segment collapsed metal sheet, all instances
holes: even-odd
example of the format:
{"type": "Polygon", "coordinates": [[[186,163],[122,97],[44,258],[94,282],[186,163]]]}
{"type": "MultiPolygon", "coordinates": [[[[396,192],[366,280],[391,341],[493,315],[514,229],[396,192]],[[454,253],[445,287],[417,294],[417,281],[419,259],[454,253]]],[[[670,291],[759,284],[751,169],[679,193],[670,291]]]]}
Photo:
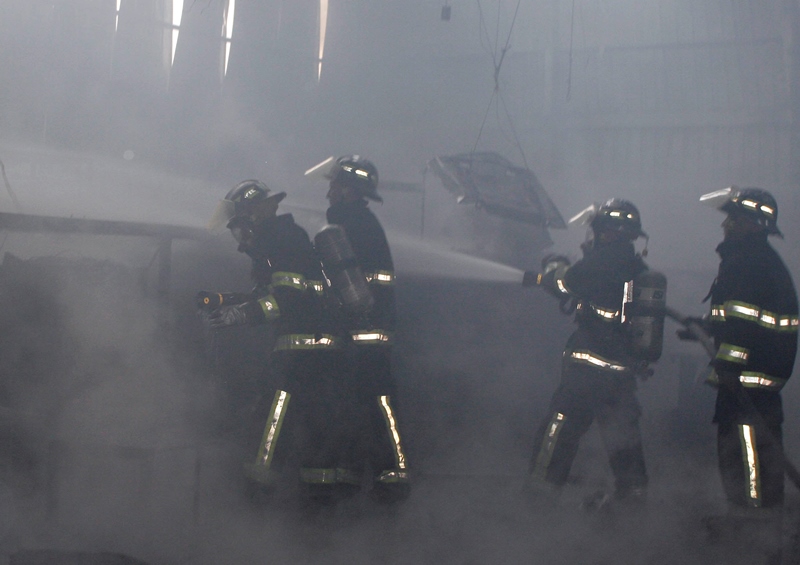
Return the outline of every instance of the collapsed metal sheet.
{"type": "Polygon", "coordinates": [[[428,162],[427,169],[433,172],[442,182],[445,188],[456,197],[458,203],[473,204],[483,209],[490,214],[517,221],[550,228],[565,229],[566,225],[560,213],[534,174],[530,169],[518,167],[497,153],[489,152],[476,153],[447,156],[437,156],[428,162]]]}

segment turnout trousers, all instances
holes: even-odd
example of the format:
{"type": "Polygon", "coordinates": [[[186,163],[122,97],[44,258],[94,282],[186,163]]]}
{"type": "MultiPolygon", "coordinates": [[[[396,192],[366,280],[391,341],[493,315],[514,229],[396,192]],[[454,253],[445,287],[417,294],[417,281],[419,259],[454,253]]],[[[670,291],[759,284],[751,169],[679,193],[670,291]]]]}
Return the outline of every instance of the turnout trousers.
{"type": "Polygon", "coordinates": [[[372,493],[379,501],[390,502],[407,498],[410,489],[408,467],[397,411],[396,385],[391,372],[391,346],[383,344],[360,344],[352,347],[359,413],[363,423],[358,461],[368,464],[372,472],[372,493]]]}
{"type": "Polygon", "coordinates": [[[617,496],[623,496],[635,489],[644,489],[648,481],[646,471],[639,423],[641,411],[636,395],[636,377],[629,371],[615,371],[596,367],[573,361],[567,351],[562,362],[562,379],[550,402],[548,412],[537,430],[530,467],[531,479],[545,482],[560,487],[566,483],[582,437],[589,429],[593,421],[597,421],[614,476],[617,496]]]}
{"type": "Polygon", "coordinates": [[[718,422],[718,458],[721,481],[729,506],[728,515],[723,518],[724,532],[720,539],[741,555],[752,555],[753,562],[765,555],[767,563],[780,563],[783,541],[784,461],[781,423],[762,419],[756,423],[744,416],[737,418],[725,418],[718,422]]]}
{"type": "Polygon", "coordinates": [[[290,473],[297,472],[301,486],[311,496],[329,496],[336,490],[356,490],[362,480],[356,469],[355,459],[359,433],[357,406],[355,402],[355,389],[344,350],[276,351],[275,360],[279,369],[279,384],[272,397],[265,397],[254,429],[261,432],[252,463],[245,463],[246,475],[252,480],[265,485],[274,483],[276,469],[282,467],[290,473]]]}
{"type": "Polygon", "coordinates": [[[784,496],[784,460],[781,424],[761,422],[757,424],[751,423],[745,418],[718,422],[717,436],[718,444],[718,458],[721,481],[728,501],[733,506],[749,508],[775,508],[783,506],[784,496]]]}

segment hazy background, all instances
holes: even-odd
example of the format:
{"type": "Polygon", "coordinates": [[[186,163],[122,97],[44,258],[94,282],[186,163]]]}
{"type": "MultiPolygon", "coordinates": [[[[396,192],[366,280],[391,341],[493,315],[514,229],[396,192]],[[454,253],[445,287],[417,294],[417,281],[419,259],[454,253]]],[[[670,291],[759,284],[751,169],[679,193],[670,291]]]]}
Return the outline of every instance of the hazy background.
{"type": "MultiPolygon", "coordinates": [[[[388,228],[398,265],[400,324],[396,363],[409,457],[418,476],[413,497],[395,514],[379,511],[362,500],[310,523],[278,504],[265,510],[244,505],[237,484],[242,446],[236,443],[237,412],[271,384],[262,367],[268,331],[245,330],[210,338],[192,312],[192,295],[200,288],[246,290],[248,265],[226,233],[205,242],[174,241],[169,301],[154,291],[154,240],[2,232],[0,244],[20,262],[3,261],[3,398],[8,450],[0,499],[6,510],[1,529],[4,553],[41,548],[123,552],[154,563],[338,562],[511,563],[650,563],[707,562],[717,557],[697,532],[698,515],[718,509],[722,493],[716,477],[710,391],[693,383],[704,362],[698,347],[668,340],[654,377],[641,385],[645,446],[651,478],[651,521],[624,525],[631,535],[611,534],[573,511],[582,495],[611,484],[597,430],[588,433],[561,516],[548,518],[526,507],[519,494],[535,427],[557,382],[560,352],[572,326],[545,295],[520,288],[500,269],[492,283],[466,280],[483,268],[458,258],[459,278],[441,279],[442,256],[421,250],[418,235],[467,251],[500,229],[496,220],[456,204],[424,166],[434,156],[490,150],[533,170],[565,218],[611,196],[630,198],[639,208],[650,239],[648,262],[669,277],[669,303],[697,315],[715,272],[722,215],[697,203],[701,194],[733,184],[766,188],[777,196],[784,239],[773,242],[795,275],[799,272],[798,112],[800,68],[798,3],[793,0],[573,0],[330,0],[321,75],[318,66],[320,3],[316,0],[237,0],[226,72],[222,0],[185,0],[177,28],[171,0],[1,0],[0,5],[0,154],[8,184],[0,190],[0,211],[204,226],[219,198],[241,179],[256,177],[290,194],[284,205],[313,234],[323,223],[325,183],[306,180],[301,173],[327,156],[358,152],[374,161],[384,182],[384,205],[371,205],[388,228]]],[[[785,388],[787,453],[799,457],[796,385],[785,388]]],[[[584,230],[550,231],[554,250],[577,257],[584,230]]],[[[504,234],[523,242],[534,229],[517,225],[504,234]]]]}

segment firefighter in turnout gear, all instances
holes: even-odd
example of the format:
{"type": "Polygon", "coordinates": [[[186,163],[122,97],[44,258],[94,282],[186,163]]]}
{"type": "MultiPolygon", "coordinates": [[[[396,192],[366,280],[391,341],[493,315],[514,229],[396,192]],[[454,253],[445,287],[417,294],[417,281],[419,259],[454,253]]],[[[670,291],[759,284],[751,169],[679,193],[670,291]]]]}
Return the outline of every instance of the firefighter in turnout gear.
{"type": "Polygon", "coordinates": [[[569,337],[563,354],[560,384],[551,399],[548,411],[536,433],[527,486],[532,495],[545,495],[552,501],[566,482],[581,439],[594,420],[598,421],[615,481],[614,496],[604,495],[605,499],[639,503],[643,502],[648,481],[642,447],[639,422],[641,411],[636,395],[638,375],[646,374],[648,361],[634,355],[627,325],[623,323],[626,286],[638,276],[649,271],[632,243],[639,237],[648,237],[642,230],[639,212],[632,203],[613,198],[600,206],[593,205],[583,219],[590,224],[589,238],[583,245],[583,257],[572,265],[566,257],[554,255],[543,258],[543,271],[535,282],[559,299],[564,313],[574,312],[578,329],[569,337]]]}
{"type": "Polygon", "coordinates": [[[368,200],[383,202],[377,192],[378,182],[378,171],[372,162],[357,155],[350,155],[335,159],[331,158],[316,167],[329,182],[327,220],[330,224],[341,226],[352,248],[355,260],[366,278],[371,296],[371,307],[365,310],[345,312],[346,325],[351,341],[350,347],[361,415],[366,422],[359,460],[370,465],[373,475],[371,495],[377,502],[395,502],[406,498],[410,492],[409,473],[397,416],[397,387],[391,371],[391,356],[395,325],[394,268],[389,246],[383,229],[378,220],[368,207],[368,200]]]}
{"type": "Polygon", "coordinates": [[[700,200],[727,214],[723,223],[724,239],[716,248],[720,262],[717,276],[706,299],[710,301],[709,328],[717,350],[707,382],[718,389],[714,419],[717,426],[719,468],[723,487],[729,504],[728,524],[738,532],[733,535],[740,540],[750,534],[767,543],[767,552],[776,564],[780,559],[782,509],[784,498],[784,457],[782,441],[783,408],[780,392],[792,373],[797,349],[798,303],[796,291],[787,268],[768,241],[770,235],[782,236],[777,226],[778,207],[774,198],[767,190],[732,187],[704,195],[700,200]]]}
{"type": "Polygon", "coordinates": [[[214,330],[244,324],[272,323],[275,328],[275,343],[271,358],[277,370],[279,385],[273,396],[266,399],[265,411],[260,416],[258,447],[253,446],[252,459],[245,463],[245,474],[257,487],[271,487],[276,481],[276,455],[281,463],[290,461],[298,463],[301,488],[312,499],[325,503],[333,501],[340,495],[356,492],[360,485],[360,475],[351,465],[357,434],[352,403],[353,395],[341,333],[324,307],[322,271],[318,258],[306,232],[295,223],[291,214],[277,214],[278,205],[286,193],[270,195],[267,187],[259,181],[247,180],[234,187],[220,204],[213,223],[225,224],[239,244],[238,250],[251,257],[254,288],[250,295],[200,293],[201,304],[212,302],[208,322],[214,330]]]}

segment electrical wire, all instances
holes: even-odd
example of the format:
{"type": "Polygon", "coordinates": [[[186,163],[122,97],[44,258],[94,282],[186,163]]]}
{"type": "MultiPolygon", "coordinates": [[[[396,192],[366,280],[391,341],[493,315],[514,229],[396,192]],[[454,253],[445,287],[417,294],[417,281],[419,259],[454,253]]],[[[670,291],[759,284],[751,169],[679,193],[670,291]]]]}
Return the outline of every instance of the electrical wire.
{"type": "Polygon", "coordinates": [[[15,207],[18,212],[22,212],[22,207],[19,202],[16,195],[11,186],[6,173],[5,166],[2,160],[0,160],[0,171],[2,175],[3,180],[8,193],[15,207]]]}
{"type": "Polygon", "coordinates": [[[572,0],[571,8],[569,52],[568,65],[567,90],[566,99],[568,102],[571,98],[572,73],[573,61],[573,51],[574,31],[575,9],[575,0],[572,0]]]}
{"type": "Polygon", "coordinates": [[[500,85],[500,73],[505,56],[510,48],[510,42],[521,2],[518,0],[505,43],[499,54],[497,50],[499,38],[500,4],[498,2],[498,12],[496,21],[495,44],[493,49],[489,49],[488,45],[491,41],[486,24],[480,0],[477,0],[479,15],[479,33],[481,44],[489,53],[492,58],[493,68],[494,87],[485,111],[471,154],[475,153],[487,120],[493,101],[499,125],[500,124],[499,105],[501,103],[510,125],[514,141],[522,157],[526,169],[528,168],[525,154],[515,129],[507,106],[501,92],[500,85]],[[484,44],[484,36],[486,41],[484,44]]]}

